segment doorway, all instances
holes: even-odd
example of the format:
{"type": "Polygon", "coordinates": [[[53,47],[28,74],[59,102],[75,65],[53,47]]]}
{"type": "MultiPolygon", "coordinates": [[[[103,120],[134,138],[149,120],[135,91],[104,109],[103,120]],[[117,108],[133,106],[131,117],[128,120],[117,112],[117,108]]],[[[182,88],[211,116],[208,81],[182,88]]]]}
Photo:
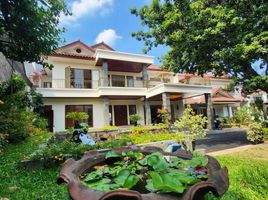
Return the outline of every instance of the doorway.
{"type": "Polygon", "coordinates": [[[115,126],[119,126],[128,125],[127,107],[126,105],[115,105],[114,108],[114,112],[115,126]]]}
{"type": "Polygon", "coordinates": [[[157,110],[160,109],[162,109],[162,105],[152,105],[150,106],[151,114],[151,122],[152,124],[156,124],[161,123],[161,118],[159,117],[158,116],[157,110]]]}

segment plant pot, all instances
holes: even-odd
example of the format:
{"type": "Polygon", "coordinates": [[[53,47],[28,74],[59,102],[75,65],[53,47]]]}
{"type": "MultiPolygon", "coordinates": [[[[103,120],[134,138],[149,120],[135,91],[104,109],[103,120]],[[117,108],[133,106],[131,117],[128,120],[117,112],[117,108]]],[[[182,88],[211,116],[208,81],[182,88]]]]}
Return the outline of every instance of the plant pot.
{"type": "MultiPolygon", "coordinates": [[[[91,189],[84,185],[79,179],[79,177],[89,171],[95,166],[104,163],[105,159],[105,155],[108,150],[102,150],[98,151],[91,151],[85,152],[84,156],[80,160],[76,161],[73,159],[69,159],[64,163],[60,173],[60,177],[58,179],[58,184],[63,182],[67,182],[68,186],[68,190],[70,195],[72,199],[77,200],[187,200],[202,199],[206,193],[211,192],[216,196],[219,196],[226,192],[229,186],[228,171],[226,167],[222,168],[221,167],[217,160],[212,157],[208,156],[209,161],[207,166],[208,170],[209,178],[205,181],[200,182],[188,188],[182,195],[178,195],[151,193],[147,193],[143,194],[142,191],[128,190],[113,190],[108,192],[104,192],[91,189]]],[[[171,153],[163,152],[160,148],[156,147],[145,147],[140,149],[141,152],[146,155],[158,151],[167,156],[176,156],[185,159],[191,159],[192,155],[188,152],[184,151],[178,151],[171,153]]],[[[128,147],[114,148],[113,151],[122,152],[131,149],[128,147]]]]}

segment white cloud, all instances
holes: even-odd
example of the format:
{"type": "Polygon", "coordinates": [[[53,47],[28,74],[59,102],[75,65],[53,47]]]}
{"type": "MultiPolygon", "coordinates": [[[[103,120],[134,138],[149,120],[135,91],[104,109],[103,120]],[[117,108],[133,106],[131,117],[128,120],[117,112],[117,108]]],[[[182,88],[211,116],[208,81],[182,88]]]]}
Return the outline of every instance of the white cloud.
{"type": "Polygon", "coordinates": [[[70,10],[72,14],[73,15],[69,16],[62,15],[60,19],[61,23],[66,24],[71,24],[71,23],[76,21],[84,16],[90,15],[93,16],[97,14],[101,16],[102,16],[110,12],[111,10],[111,6],[113,5],[113,1],[115,0],[77,0],[73,2],[72,2],[70,6],[70,10]]]}
{"type": "Polygon", "coordinates": [[[111,46],[113,46],[116,41],[117,40],[122,38],[121,36],[117,35],[116,31],[112,29],[106,29],[108,30],[103,30],[103,31],[99,33],[95,41],[97,43],[104,42],[111,46]]]}

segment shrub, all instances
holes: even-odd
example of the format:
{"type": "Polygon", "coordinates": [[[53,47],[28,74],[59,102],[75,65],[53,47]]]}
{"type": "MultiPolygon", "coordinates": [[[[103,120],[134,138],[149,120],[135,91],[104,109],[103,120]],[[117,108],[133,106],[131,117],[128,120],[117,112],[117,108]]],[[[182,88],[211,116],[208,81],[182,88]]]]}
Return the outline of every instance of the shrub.
{"type": "Polygon", "coordinates": [[[152,127],[150,126],[135,126],[131,128],[132,133],[135,134],[145,134],[151,131],[152,129],[152,127]]]}
{"type": "Polygon", "coordinates": [[[72,120],[76,121],[81,122],[81,121],[89,118],[88,114],[85,112],[68,112],[66,116],[66,118],[72,119],[72,120]]]}
{"type": "Polygon", "coordinates": [[[129,120],[135,124],[136,126],[137,124],[137,122],[142,119],[141,118],[139,115],[133,114],[135,115],[130,115],[129,118],[129,120]]]}
{"type": "Polygon", "coordinates": [[[167,140],[175,140],[179,142],[180,142],[184,141],[185,137],[185,134],[182,134],[168,133],[164,131],[160,131],[159,133],[155,134],[151,132],[141,133],[135,133],[127,134],[123,136],[123,139],[128,140],[130,140],[132,143],[137,144],[147,143],[160,141],[167,140]]]}
{"type": "MultiPolygon", "coordinates": [[[[0,132],[8,135],[8,140],[11,142],[16,142],[24,139],[30,135],[36,126],[41,125],[38,123],[34,124],[34,118],[39,119],[37,114],[29,110],[32,108],[36,111],[42,107],[42,96],[33,90],[29,91],[26,88],[26,83],[20,76],[15,74],[11,78],[11,79],[0,84],[0,95],[1,99],[0,108],[0,132]]],[[[41,123],[44,125],[44,121],[41,123]]]]}
{"type": "Polygon", "coordinates": [[[157,110],[158,116],[159,118],[160,116],[162,123],[167,124],[169,124],[171,119],[171,116],[167,109],[159,109],[157,110]]]}
{"type": "Polygon", "coordinates": [[[100,129],[101,130],[105,131],[117,129],[119,128],[116,126],[105,126],[100,129]]]}
{"type": "Polygon", "coordinates": [[[253,122],[249,124],[247,134],[247,139],[252,142],[256,144],[264,141],[264,134],[262,130],[262,126],[261,123],[257,122],[253,122]]]}
{"type": "Polygon", "coordinates": [[[268,128],[262,128],[262,130],[264,134],[264,138],[267,139],[268,139],[268,128]]]}
{"type": "Polygon", "coordinates": [[[86,150],[87,151],[97,149],[102,149],[118,147],[123,146],[129,141],[125,140],[116,140],[109,142],[101,142],[95,145],[91,146],[84,144],[79,144],[66,139],[62,142],[57,142],[41,146],[40,148],[28,157],[30,160],[34,160],[42,158],[46,160],[54,159],[55,160],[64,160],[66,156],[72,156],[70,157],[80,158],[86,150]]]}
{"type": "Polygon", "coordinates": [[[206,133],[206,131],[204,128],[205,126],[208,122],[207,118],[202,115],[196,115],[190,106],[188,105],[184,111],[181,119],[175,121],[174,125],[178,130],[183,132],[187,135],[187,139],[185,141],[186,147],[188,151],[193,151],[194,147],[193,144],[192,146],[194,140],[199,139],[205,137],[206,133]]]}

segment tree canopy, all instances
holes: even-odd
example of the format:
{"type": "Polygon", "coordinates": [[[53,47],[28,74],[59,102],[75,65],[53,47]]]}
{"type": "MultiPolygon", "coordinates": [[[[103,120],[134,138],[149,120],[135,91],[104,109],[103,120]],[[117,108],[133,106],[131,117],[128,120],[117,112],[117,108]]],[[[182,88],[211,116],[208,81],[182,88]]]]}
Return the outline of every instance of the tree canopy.
{"type": "Polygon", "coordinates": [[[133,8],[131,12],[140,18],[145,29],[131,34],[137,39],[144,41],[146,54],[153,47],[160,45],[165,45],[171,47],[168,51],[162,58],[163,66],[168,69],[175,72],[180,72],[195,73],[201,75],[208,72],[212,72],[216,75],[230,74],[238,81],[243,82],[245,92],[251,92],[257,89],[261,89],[268,92],[268,7],[267,0],[165,0],[161,1],[157,0],[153,0],[150,6],[145,5],[140,9],[133,8]],[[260,63],[257,67],[252,64],[260,63]]]}
{"type": "Polygon", "coordinates": [[[25,61],[42,63],[41,55],[48,55],[56,48],[61,41],[60,34],[65,30],[59,27],[59,17],[63,14],[68,15],[69,13],[63,0],[0,0],[0,51],[8,58],[18,61],[23,62],[25,61]]]}

